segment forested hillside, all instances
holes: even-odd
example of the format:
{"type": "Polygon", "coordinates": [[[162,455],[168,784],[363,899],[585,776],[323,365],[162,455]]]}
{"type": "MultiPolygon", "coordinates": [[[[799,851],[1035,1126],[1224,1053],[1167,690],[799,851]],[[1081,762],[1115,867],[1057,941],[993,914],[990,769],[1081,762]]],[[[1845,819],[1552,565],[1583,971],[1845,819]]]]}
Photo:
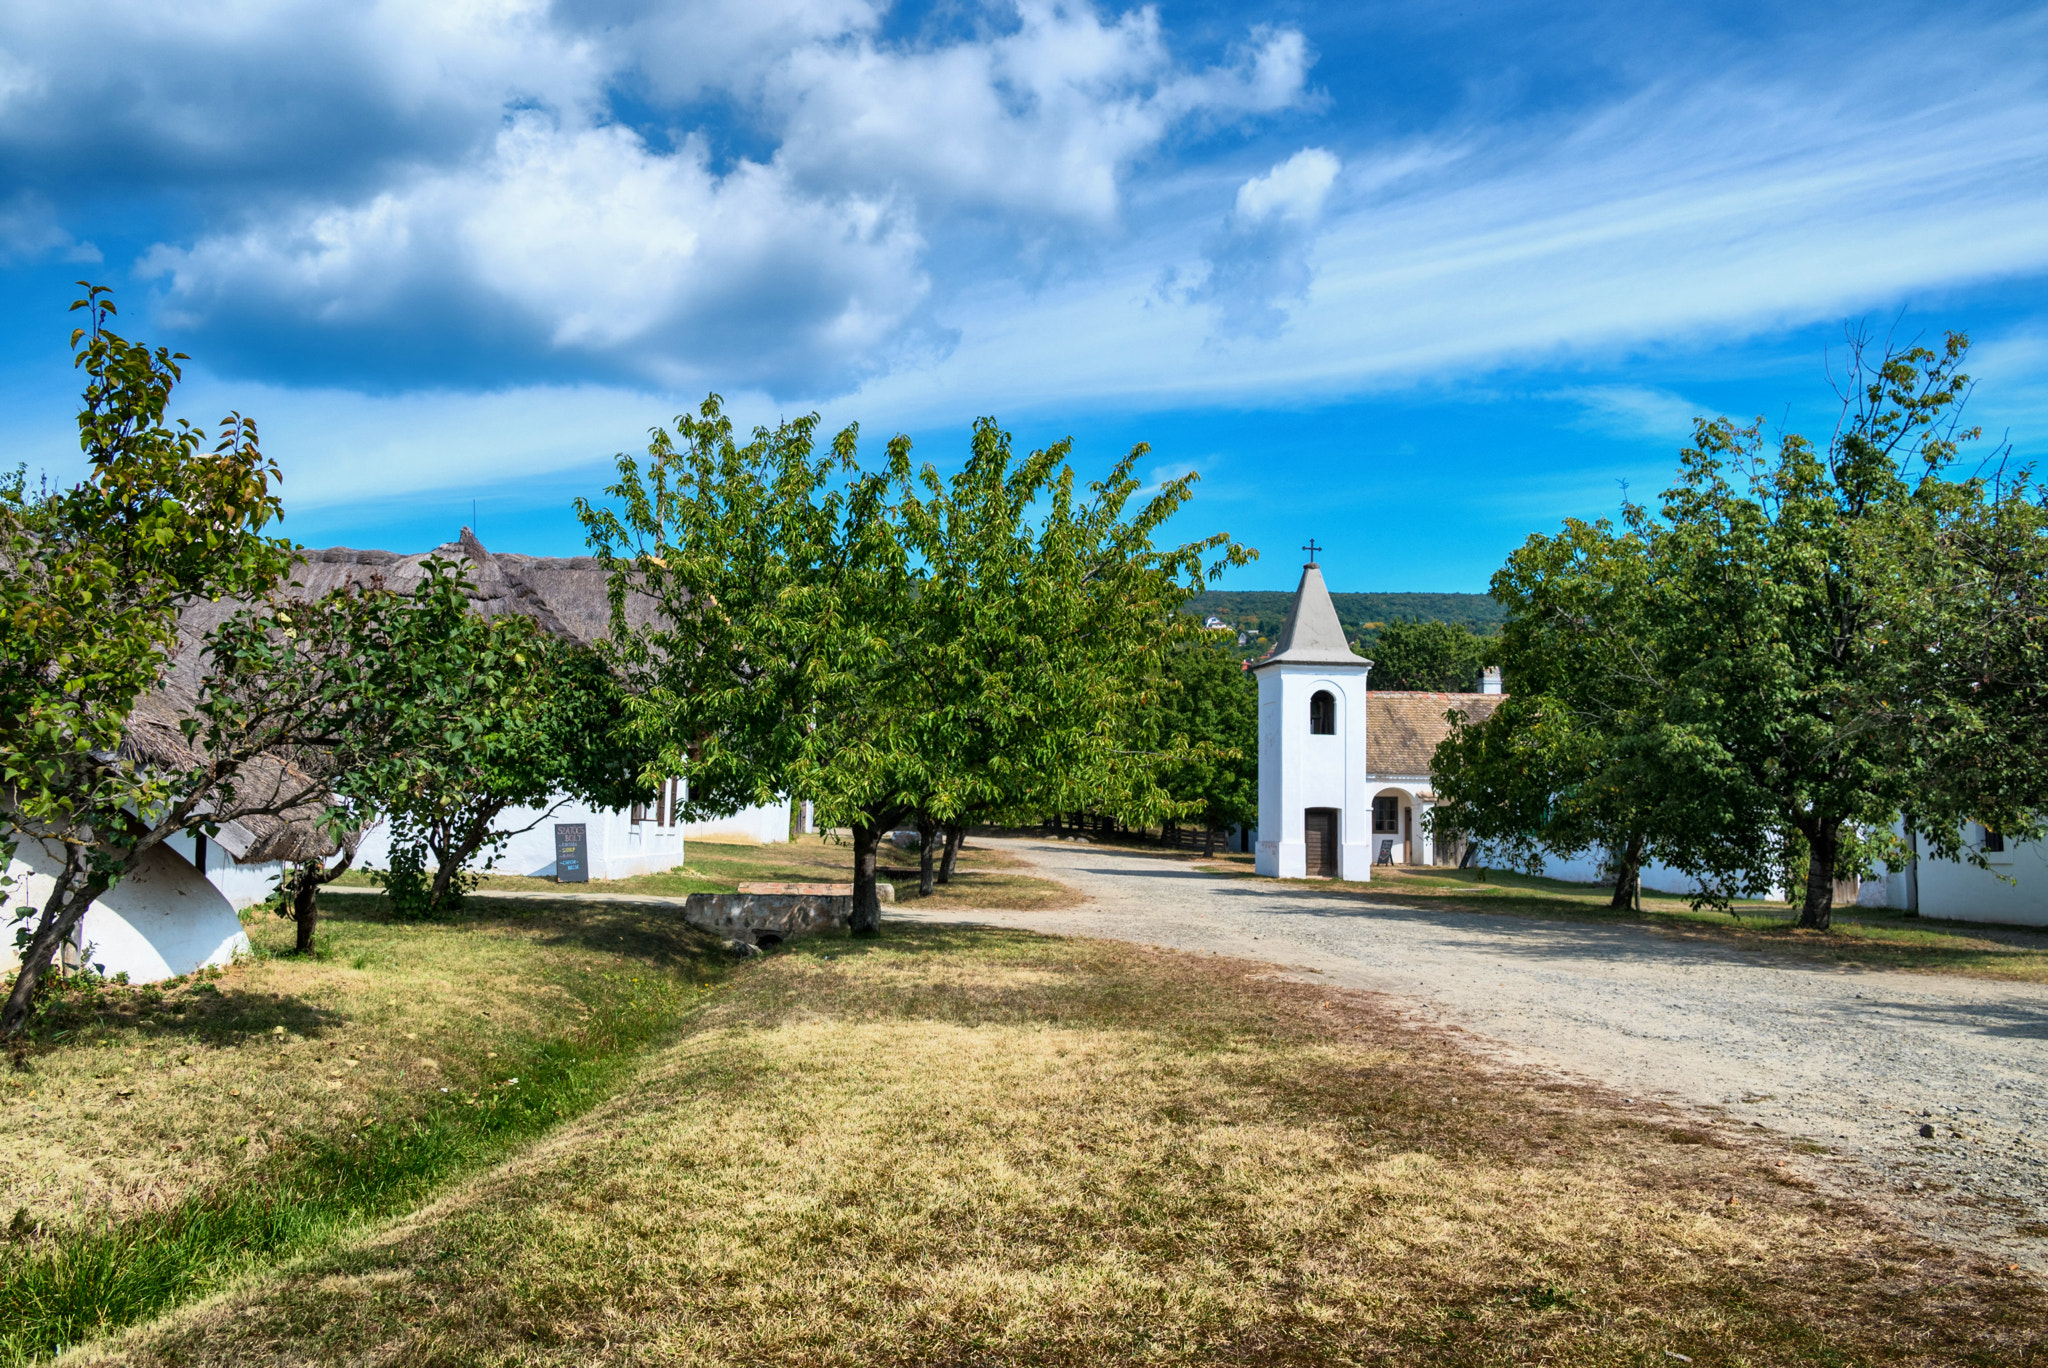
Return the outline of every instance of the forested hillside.
{"type": "MultiPolygon", "coordinates": [[[[1412,593],[1333,593],[1331,597],[1347,636],[1354,641],[1369,637],[1381,626],[1390,622],[1440,621],[1460,626],[1484,636],[1497,632],[1504,619],[1504,609],[1485,594],[1416,592],[1412,593]]],[[[1262,653],[1280,630],[1294,595],[1288,591],[1213,591],[1195,597],[1188,610],[1204,617],[1213,615],[1246,633],[1245,649],[1262,653]]]]}

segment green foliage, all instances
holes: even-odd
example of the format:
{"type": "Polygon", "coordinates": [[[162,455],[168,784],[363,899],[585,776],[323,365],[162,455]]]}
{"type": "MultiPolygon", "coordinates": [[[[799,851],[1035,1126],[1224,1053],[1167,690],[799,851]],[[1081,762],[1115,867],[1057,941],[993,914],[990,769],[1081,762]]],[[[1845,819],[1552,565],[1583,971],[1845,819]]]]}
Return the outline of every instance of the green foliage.
{"type": "Polygon", "coordinates": [[[1460,720],[1439,748],[1432,767],[1441,801],[1430,816],[1437,828],[1484,842],[1496,859],[1537,872],[1544,854],[1567,857],[1598,847],[1613,866],[1618,907],[1633,899],[1640,865],[1653,858],[1697,874],[1717,902],[1733,891],[1753,891],[1742,869],[1729,870],[1724,835],[1737,825],[1725,808],[1726,780],[1701,767],[1712,742],[1671,721],[1663,710],[1670,688],[1646,612],[1653,579],[1647,540],[1637,532],[1618,534],[1610,524],[1569,520],[1555,537],[1532,536],[1494,577],[1493,593],[1509,614],[1497,646],[1508,692],[1491,717],[1475,725],[1460,720]]]}
{"type": "Polygon", "coordinates": [[[1894,824],[1914,825],[1936,853],[1975,857],[1959,827],[1972,818],[2020,835],[2038,833],[2045,795],[2038,764],[2047,696],[2039,583],[2048,562],[2040,494],[2025,475],[2000,483],[1948,476],[1961,445],[1980,434],[1959,424],[1967,338],[1951,333],[1940,350],[1915,347],[1871,358],[1854,338],[1842,422],[1825,447],[1792,433],[1767,444],[1762,425],[1703,420],[1657,513],[1632,506],[1625,537],[1602,525],[1569,524],[1560,538],[1532,538],[1494,582],[1511,615],[1502,643],[1511,698],[1487,725],[1455,735],[1440,756],[1461,796],[1455,819],[1483,824],[1486,800],[1500,802],[1502,839],[1547,848],[1638,839],[1721,890],[1756,890],[1790,873],[1803,887],[1801,925],[1826,928],[1836,879],[1901,857],[1894,824]]]}
{"type": "Polygon", "coordinates": [[[392,674],[387,738],[380,752],[336,779],[336,790],[359,811],[387,813],[391,826],[391,867],[384,881],[395,907],[407,916],[433,917],[458,904],[476,876],[468,867],[480,859],[487,869],[517,830],[499,828],[495,821],[509,808],[542,806],[552,794],[578,797],[600,808],[620,808],[652,796],[652,787],[637,775],[641,757],[626,747],[623,697],[602,662],[586,647],[549,637],[524,615],[485,617],[470,610],[463,569],[454,563],[429,558],[424,579],[389,615],[388,659],[392,674]]]}
{"type": "Polygon", "coordinates": [[[1374,689],[1467,692],[1475,690],[1482,666],[1497,663],[1499,648],[1497,639],[1478,636],[1464,625],[1436,621],[1394,622],[1364,635],[1358,648],[1376,663],[1369,680],[1374,689]]]}
{"type": "Polygon", "coordinates": [[[851,827],[855,842],[856,928],[875,927],[875,842],[915,811],[943,821],[1028,804],[1075,806],[1080,797],[1133,809],[1166,801],[1149,779],[1151,758],[1132,754],[1131,729],[1164,644],[1190,629],[1177,610],[1202,586],[1204,557],[1228,544],[1221,537],[1161,552],[1150,538],[1189,495],[1191,479],[1171,483],[1131,514],[1140,446],[1080,497],[1064,443],[1016,462],[994,422],[979,422],[968,466],[950,482],[911,467],[908,439],[893,439],[879,470],[859,464],[856,428],[841,431],[827,455],[815,451],[816,415],[756,432],[742,445],[715,396],[652,440],[646,466],[622,456],[611,510],[578,501],[593,546],[610,569],[615,631],[605,653],[627,688],[627,732],[652,758],[649,770],[687,777],[693,809],[715,813],[786,795],[815,802],[822,823],[851,827]]]}
{"type": "MultiPolygon", "coordinates": [[[[401,818],[393,821],[388,869],[371,875],[383,889],[394,915],[401,920],[422,921],[433,919],[443,908],[437,904],[434,876],[428,865],[432,834],[420,832],[417,827],[401,818]]],[[[463,897],[474,888],[481,875],[464,867],[453,875],[444,900],[448,911],[460,906],[463,897]]]]}
{"type": "Polygon", "coordinates": [[[1187,805],[1161,783],[1163,765],[1197,762],[1184,736],[1149,732],[1146,715],[1156,706],[1161,673],[1194,638],[1181,606],[1217,568],[1249,557],[1221,536],[1158,551],[1151,538],[1192,497],[1192,478],[1173,481],[1132,511],[1142,444],[1079,498],[1068,439],[1019,460],[993,418],[976,422],[969,461],[949,482],[928,465],[901,488],[897,514],[916,572],[916,611],[902,664],[910,686],[907,791],[919,795],[916,807],[943,824],[1086,807],[1136,821],[1181,813],[1187,805]]]}
{"type": "Polygon", "coordinates": [[[1213,830],[1256,823],[1258,814],[1258,724],[1256,679],[1242,666],[1228,638],[1209,634],[1176,644],[1165,656],[1165,680],[1153,719],[1162,749],[1173,756],[1157,774],[1158,785],[1178,802],[1195,805],[1193,814],[1213,830]]]}
{"type": "Polygon", "coordinates": [[[181,716],[167,704],[140,735],[130,722],[140,701],[163,686],[179,643],[179,613],[199,599],[259,599],[277,589],[293,560],[289,542],[263,534],[279,512],[276,466],[260,453],[254,422],[230,413],[210,447],[206,432],[166,414],[184,357],[126,340],[111,329],[115,307],[98,286],[72,305],[90,320],[72,334],[75,366],[86,375],[78,423],[88,477],[68,490],[30,492],[19,477],[0,485],[0,777],[10,835],[38,840],[62,861],[54,892],[30,935],[0,1026],[7,1035],[23,1030],[35,986],[86,907],[175,832],[240,816],[286,811],[317,791],[320,760],[352,726],[343,700],[355,671],[331,654],[309,663],[337,634],[316,632],[317,643],[287,639],[248,652],[212,644],[195,706],[181,716]]]}
{"type": "Polygon", "coordinates": [[[1935,854],[1982,858],[1964,839],[1963,823],[1979,823],[2010,838],[2038,837],[2048,803],[2040,760],[2048,751],[2048,525],[2048,493],[2027,470],[2000,470],[1994,478],[1947,490],[1948,506],[1928,545],[1912,554],[1912,568],[1927,573],[1923,595],[1887,605],[1906,645],[1910,694],[1926,703],[1913,739],[1922,772],[1905,814],[1935,854]]]}

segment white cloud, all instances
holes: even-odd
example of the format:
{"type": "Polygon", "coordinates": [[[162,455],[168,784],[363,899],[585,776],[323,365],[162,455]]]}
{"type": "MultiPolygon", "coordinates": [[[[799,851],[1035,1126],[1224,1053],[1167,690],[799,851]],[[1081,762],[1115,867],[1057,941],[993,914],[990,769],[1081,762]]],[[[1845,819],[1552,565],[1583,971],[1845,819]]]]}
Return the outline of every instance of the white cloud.
{"type": "Polygon", "coordinates": [[[672,154],[653,154],[633,132],[616,126],[568,130],[540,113],[516,117],[477,164],[423,175],[358,205],[316,208],[184,248],[158,247],[147,258],[146,274],[165,278],[174,320],[195,324],[217,314],[282,309],[322,326],[344,328],[403,319],[424,305],[466,304],[481,317],[504,318],[546,350],[614,359],[619,369],[647,380],[673,384],[842,374],[850,358],[876,355],[903,327],[927,293],[917,233],[889,203],[851,195],[822,198],[801,194],[779,168],[743,161],[720,176],[710,169],[704,146],[693,139],[672,154]]]}
{"type": "Polygon", "coordinates": [[[12,0],[0,9],[0,151],[44,177],[105,177],[115,167],[131,184],[172,183],[189,190],[195,177],[270,178],[266,191],[307,179],[344,184],[396,159],[457,155],[490,136],[509,105],[588,106],[607,76],[596,45],[553,24],[549,0],[369,0],[184,0],[171,7],[148,0],[12,0]]]}
{"type": "MultiPolygon", "coordinates": [[[[12,129],[16,155],[54,156],[84,106],[70,79],[109,102],[95,136],[128,126],[147,164],[242,165],[260,189],[218,199],[214,222],[193,239],[160,243],[143,257],[144,278],[161,281],[168,318],[200,340],[296,335],[295,356],[326,355],[347,374],[392,379],[379,329],[408,337],[414,384],[500,360],[531,375],[551,363],[661,384],[739,383],[831,391],[901,360],[942,354],[949,335],[926,322],[934,234],[970,239],[984,261],[991,214],[1009,251],[1055,232],[1103,237],[1118,230],[1124,183],[1175,129],[1262,114],[1302,100],[1308,52],[1300,33],[1262,28],[1220,63],[1195,69],[1174,60],[1151,7],[1107,16],[1085,0],[997,0],[971,36],[883,41],[874,0],[545,3],[541,0],[481,0],[445,6],[283,0],[267,5],[205,0],[171,18],[134,0],[97,0],[96,21],[115,37],[98,73],[78,67],[84,49],[44,0],[0,21],[0,44],[37,52],[38,101],[12,129]],[[744,125],[619,121],[612,95],[632,85],[670,101],[724,91],[744,125]],[[205,84],[152,82],[148,72],[165,65],[252,70],[239,110],[205,84]],[[300,162],[321,166],[323,177],[299,186],[300,162]],[[269,163],[296,151],[289,173],[269,163]]],[[[245,360],[277,355],[244,343],[245,360]]]]}
{"type": "Polygon", "coordinates": [[[1320,215],[1325,201],[1342,167],[1340,160],[1325,149],[1316,146],[1298,152],[1263,175],[1249,179],[1237,190],[1234,215],[1245,225],[1259,225],[1278,218],[1311,225],[1320,215]]]}
{"type": "MultiPolygon", "coordinates": [[[[1218,241],[1197,224],[1172,223],[1114,256],[1098,278],[1034,292],[989,279],[939,311],[963,330],[946,364],[877,378],[865,394],[883,408],[921,410],[967,394],[984,410],[1099,401],[1141,406],[1311,399],[1468,378],[1499,368],[1614,358],[1635,347],[1727,339],[1889,307],[1915,295],[2048,270],[2048,76],[2017,57],[2031,29],[1954,47],[1910,89],[1896,84],[1897,50],[1873,50],[1822,97],[1772,71],[1729,71],[1698,87],[1659,86],[1566,121],[1444,133],[1441,153],[1411,144],[1403,171],[1340,211],[1329,205],[1306,249],[1315,271],[1291,282],[1301,293],[1285,310],[1221,309],[1214,288],[1159,291],[1161,261],[1182,263],[1183,278],[1212,279],[1218,241]]],[[[1933,51],[1909,34],[1901,46],[1933,51]]]]}
{"type": "Polygon", "coordinates": [[[1121,179],[1132,162],[1155,149],[1176,123],[1192,116],[1223,117],[1281,109],[1301,98],[1308,58],[1299,33],[1262,31],[1253,50],[1231,65],[1188,74],[1178,69],[1164,43],[1156,10],[1147,6],[1107,23],[1091,6],[1022,0],[1015,32],[928,50],[884,49],[868,39],[841,45],[804,45],[788,56],[769,79],[766,99],[781,121],[783,142],[777,160],[813,182],[908,187],[924,200],[1107,223],[1119,212],[1121,179]]]}
{"type": "Polygon", "coordinates": [[[0,264],[52,255],[69,262],[96,263],[102,261],[102,252],[92,243],[79,241],[61,226],[52,207],[39,196],[26,190],[0,202],[0,264]]]}

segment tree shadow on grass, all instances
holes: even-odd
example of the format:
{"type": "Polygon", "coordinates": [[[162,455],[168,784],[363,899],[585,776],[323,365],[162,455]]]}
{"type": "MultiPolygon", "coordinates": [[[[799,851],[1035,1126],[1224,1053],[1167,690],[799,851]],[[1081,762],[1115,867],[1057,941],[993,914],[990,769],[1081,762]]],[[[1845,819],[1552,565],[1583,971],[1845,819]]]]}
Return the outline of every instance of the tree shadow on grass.
{"type": "Polygon", "coordinates": [[[30,1038],[39,1046],[59,1045],[97,1028],[134,1031],[143,1038],[178,1040],[214,1046],[274,1035],[278,1029],[310,1038],[346,1019],[343,1013],[311,1004],[297,997],[234,987],[222,988],[203,978],[176,984],[132,986],[105,983],[67,985],[40,1005],[30,1038]]]}

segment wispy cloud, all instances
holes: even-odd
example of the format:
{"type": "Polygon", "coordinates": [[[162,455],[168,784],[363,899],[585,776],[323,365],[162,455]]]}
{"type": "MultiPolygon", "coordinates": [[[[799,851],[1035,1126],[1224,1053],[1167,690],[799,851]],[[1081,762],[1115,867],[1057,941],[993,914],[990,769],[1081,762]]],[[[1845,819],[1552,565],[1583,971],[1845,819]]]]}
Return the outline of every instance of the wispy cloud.
{"type": "Polygon", "coordinates": [[[1539,397],[1578,405],[1582,411],[1580,426],[1627,439],[1677,440],[1690,435],[1695,418],[1709,415],[1702,407],[1670,391],[1639,385],[1597,385],[1572,387],[1548,392],[1539,397]]]}
{"type": "Polygon", "coordinates": [[[877,378],[866,392],[881,403],[919,407],[965,391],[1023,404],[1145,396],[1150,403],[1240,403],[1254,395],[1340,395],[1470,376],[1500,367],[1607,357],[1637,345],[1721,339],[1855,313],[1921,292],[2048,269],[2048,76],[2016,55],[2038,47],[2044,20],[1948,48],[1952,64],[1974,63],[1971,82],[1930,80],[1903,92],[1894,78],[1905,53],[1926,47],[1924,34],[1895,34],[1893,48],[1866,54],[1823,99],[1766,71],[1724,73],[1695,87],[1665,84],[1569,119],[1453,139],[1460,153],[1331,217],[1311,248],[1318,268],[1284,331],[1217,344],[1195,298],[1161,296],[1146,287],[1160,254],[1200,260],[1193,234],[1170,227],[1123,252],[1101,278],[1035,294],[990,281],[956,305],[962,341],[944,365],[877,378]]]}

